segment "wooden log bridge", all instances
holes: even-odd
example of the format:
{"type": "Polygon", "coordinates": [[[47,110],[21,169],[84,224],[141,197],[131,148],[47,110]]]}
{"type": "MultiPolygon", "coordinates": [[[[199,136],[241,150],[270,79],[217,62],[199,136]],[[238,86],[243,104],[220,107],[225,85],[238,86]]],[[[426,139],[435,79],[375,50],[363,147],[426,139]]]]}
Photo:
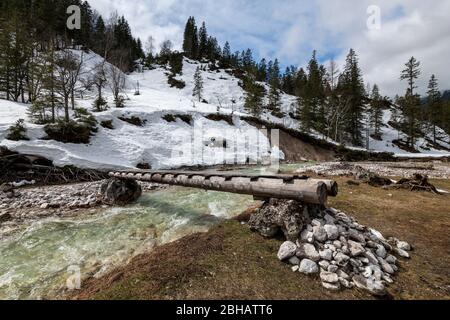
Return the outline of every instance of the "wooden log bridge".
{"type": "Polygon", "coordinates": [[[141,170],[137,171],[126,171],[110,172],[108,176],[122,179],[126,179],[178,186],[188,187],[216,191],[240,194],[253,195],[256,200],[266,200],[271,198],[295,200],[311,204],[318,204],[322,205],[326,204],[328,196],[336,196],[338,193],[338,186],[336,182],[331,180],[310,179],[306,176],[294,175],[255,175],[225,172],[207,171],[168,171],[141,170]]]}

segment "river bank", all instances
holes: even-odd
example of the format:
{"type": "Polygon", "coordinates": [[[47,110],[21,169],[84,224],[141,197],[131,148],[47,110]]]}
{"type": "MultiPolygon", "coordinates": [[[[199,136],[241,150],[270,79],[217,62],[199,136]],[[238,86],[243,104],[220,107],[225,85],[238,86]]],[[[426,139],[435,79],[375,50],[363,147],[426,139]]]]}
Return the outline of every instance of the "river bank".
{"type": "MultiPolygon", "coordinates": [[[[280,238],[267,240],[249,230],[242,222],[242,217],[238,220],[233,220],[224,222],[205,233],[190,235],[177,241],[157,248],[152,252],[137,256],[128,265],[120,267],[98,279],[91,278],[84,282],[81,290],[73,293],[71,299],[295,299],[374,299],[367,292],[356,289],[334,292],[327,291],[316,278],[302,275],[292,272],[289,266],[280,262],[276,256],[279,246],[284,240],[280,238]]],[[[414,245],[413,258],[409,260],[399,259],[400,270],[393,285],[389,287],[387,298],[396,299],[450,299],[450,294],[448,265],[450,262],[447,253],[450,240],[447,230],[450,225],[448,210],[450,199],[449,195],[435,195],[428,193],[412,193],[406,190],[386,190],[362,184],[358,186],[346,184],[347,178],[334,177],[340,184],[341,190],[338,198],[330,200],[330,205],[344,211],[357,218],[359,222],[377,229],[387,236],[397,236],[414,245]]],[[[450,180],[437,179],[431,181],[439,188],[450,189],[450,180]]]]}

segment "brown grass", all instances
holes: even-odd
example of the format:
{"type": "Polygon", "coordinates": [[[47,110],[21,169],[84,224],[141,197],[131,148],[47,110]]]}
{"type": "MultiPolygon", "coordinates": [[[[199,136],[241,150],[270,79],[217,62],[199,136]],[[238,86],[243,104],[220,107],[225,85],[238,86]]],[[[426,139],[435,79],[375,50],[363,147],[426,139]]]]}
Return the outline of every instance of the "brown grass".
{"type": "MultiPolygon", "coordinates": [[[[296,299],[372,299],[371,295],[358,290],[347,290],[335,293],[323,289],[317,277],[310,277],[291,271],[287,265],[277,261],[276,254],[282,239],[267,240],[251,232],[237,221],[228,221],[204,234],[194,234],[178,241],[158,248],[153,252],[136,258],[127,266],[116,270],[100,280],[91,279],[87,281],[75,299],[296,299]]],[[[392,235],[411,243],[415,249],[410,260],[400,260],[401,271],[396,277],[396,282],[389,287],[390,298],[399,299],[450,299],[449,252],[450,196],[436,195],[425,193],[414,193],[404,190],[385,190],[365,185],[357,186],[349,186],[345,183],[349,178],[338,178],[340,185],[340,195],[329,204],[356,217],[361,223],[379,230],[387,236],[392,235]]],[[[450,180],[431,181],[440,188],[450,190],[450,180]]]]}

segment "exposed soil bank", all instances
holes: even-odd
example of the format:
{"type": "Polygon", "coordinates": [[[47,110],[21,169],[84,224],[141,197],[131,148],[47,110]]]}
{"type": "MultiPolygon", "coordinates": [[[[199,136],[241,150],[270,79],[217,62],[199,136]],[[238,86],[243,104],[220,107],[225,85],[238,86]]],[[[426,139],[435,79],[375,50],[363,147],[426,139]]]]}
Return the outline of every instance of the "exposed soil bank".
{"type": "MultiPolygon", "coordinates": [[[[228,221],[206,233],[192,235],[170,244],[158,248],[153,252],[136,257],[130,264],[118,269],[99,279],[91,279],[82,284],[82,290],[74,295],[74,299],[373,299],[368,293],[357,290],[348,290],[340,292],[329,292],[314,278],[293,273],[289,267],[277,260],[276,253],[283,239],[267,240],[252,232],[245,226],[236,221],[228,221]]],[[[366,185],[350,186],[346,184],[347,178],[336,178],[340,184],[341,190],[338,198],[330,200],[330,205],[347,212],[357,218],[360,223],[376,228],[386,236],[396,236],[410,242],[415,248],[412,260],[400,260],[400,270],[395,283],[389,287],[389,297],[396,299],[450,299],[450,290],[448,282],[450,275],[448,268],[450,261],[448,253],[450,218],[448,211],[450,204],[450,196],[425,193],[414,193],[404,190],[385,190],[366,185]]],[[[450,180],[432,180],[436,186],[443,189],[450,189],[450,180]]]]}

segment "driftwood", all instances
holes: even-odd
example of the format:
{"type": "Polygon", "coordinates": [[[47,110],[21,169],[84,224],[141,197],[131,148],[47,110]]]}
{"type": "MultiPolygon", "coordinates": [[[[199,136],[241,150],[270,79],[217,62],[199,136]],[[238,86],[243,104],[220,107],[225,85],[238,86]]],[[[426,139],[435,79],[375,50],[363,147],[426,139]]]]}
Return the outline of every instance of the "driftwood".
{"type": "Polygon", "coordinates": [[[428,178],[427,176],[419,175],[421,174],[417,174],[411,179],[404,178],[399,181],[396,183],[389,186],[386,186],[383,188],[388,189],[406,189],[412,191],[421,191],[430,192],[436,194],[440,194],[440,193],[436,188],[435,186],[430,183],[429,184],[428,178]]]}
{"type": "Polygon", "coordinates": [[[35,180],[37,184],[53,184],[77,182],[88,182],[102,180],[108,177],[106,173],[93,170],[89,170],[81,169],[69,166],[65,167],[55,167],[51,161],[42,157],[31,155],[11,154],[0,157],[0,166],[2,169],[0,172],[0,184],[4,183],[25,180],[35,180]]]}

